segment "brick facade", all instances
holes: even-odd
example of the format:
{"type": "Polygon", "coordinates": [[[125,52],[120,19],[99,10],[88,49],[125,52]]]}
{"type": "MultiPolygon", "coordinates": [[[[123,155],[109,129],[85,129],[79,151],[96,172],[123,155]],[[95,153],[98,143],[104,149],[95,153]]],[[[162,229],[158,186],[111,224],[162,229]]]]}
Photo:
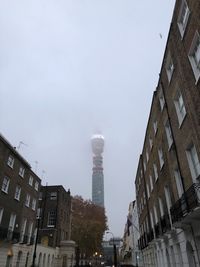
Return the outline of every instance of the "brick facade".
{"type": "Polygon", "coordinates": [[[200,196],[200,185],[199,181],[200,173],[200,86],[199,78],[200,70],[200,62],[197,61],[200,56],[200,46],[196,40],[200,31],[200,18],[199,14],[200,6],[200,1],[183,0],[176,2],[159,78],[158,85],[153,95],[152,103],[142,152],[139,162],[135,181],[136,187],[136,197],[138,205],[140,230],[141,236],[139,242],[140,249],[143,251],[145,266],[189,266],[193,265],[200,266],[200,261],[199,257],[200,247],[199,232],[197,228],[197,222],[200,218],[199,206],[200,196]],[[184,21],[184,31],[180,31],[182,25],[184,21]]]}

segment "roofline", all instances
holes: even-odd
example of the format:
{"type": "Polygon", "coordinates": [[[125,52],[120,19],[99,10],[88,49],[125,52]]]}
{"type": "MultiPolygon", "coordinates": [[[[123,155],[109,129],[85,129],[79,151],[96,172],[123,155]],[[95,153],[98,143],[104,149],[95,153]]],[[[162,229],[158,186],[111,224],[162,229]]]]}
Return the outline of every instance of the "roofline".
{"type": "Polygon", "coordinates": [[[28,162],[28,161],[23,158],[22,155],[20,155],[18,151],[17,151],[15,147],[13,147],[11,143],[0,133],[0,140],[6,145],[7,145],[12,152],[13,153],[22,160],[25,165],[27,165],[31,170],[31,166],[28,162]]]}

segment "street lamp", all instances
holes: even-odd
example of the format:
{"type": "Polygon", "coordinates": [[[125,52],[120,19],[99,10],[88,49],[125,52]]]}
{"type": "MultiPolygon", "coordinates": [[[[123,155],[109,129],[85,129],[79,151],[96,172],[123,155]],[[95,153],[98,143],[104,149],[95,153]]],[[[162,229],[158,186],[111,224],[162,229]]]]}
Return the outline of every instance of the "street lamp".
{"type": "Polygon", "coordinates": [[[110,233],[112,235],[113,239],[113,249],[114,263],[114,267],[117,267],[117,257],[116,244],[114,242],[114,236],[112,232],[108,231],[105,233],[110,233]]]}
{"type": "Polygon", "coordinates": [[[38,241],[39,235],[40,220],[40,214],[41,210],[39,210],[37,217],[37,229],[35,241],[34,248],[32,263],[31,267],[35,267],[36,253],[38,241]]]}

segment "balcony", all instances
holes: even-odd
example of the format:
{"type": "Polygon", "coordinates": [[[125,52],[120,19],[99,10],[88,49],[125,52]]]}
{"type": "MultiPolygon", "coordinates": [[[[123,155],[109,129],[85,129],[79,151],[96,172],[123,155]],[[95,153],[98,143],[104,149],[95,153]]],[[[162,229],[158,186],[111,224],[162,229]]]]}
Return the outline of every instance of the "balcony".
{"type": "Polygon", "coordinates": [[[26,244],[28,241],[28,236],[26,235],[22,236],[20,238],[20,243],[22,244],[26,244]]]}
{"type": "MultiPolygon", "coordinates": [[[[186,219],[186,218],[189,219],[188,215],[193,211],[199,207],[200,207],[200,184],[198,183],[194,183],[196,184],[192,184],[192,185],[170,209],[172,219],[172,223],[176,223],[186,219]]],[[[199,213],[199,217],[200,219],[200,215],[199,213]]],[[[191,218],[192,220],[192,215],[191,218]]]]}
{"type": "Polygon", "coordinates": [[[160,235],[160,225],[158,222],[154,227],[155,232],[155,236],[157,239],[160,235]]]}
{"type": "Polygon", "coordinates": [[[16,243],[19,242],[20,233],[18,232],[11,231],[7,228],[0,227],[0,240],[2,240],[11,241],[16,243]]]}
{"type": "Polygon", "coordinates": [[[161,217],[160,221],[161,225],[161,228],[162,234],[166,233],[167,231],[171,229],[169,214],[167,213],[166,213],[161,217]]]}
{"type": "Polygon", "coordinates": [[[138,245],[140,250],[145,249],[143,248],[147,247],[148,244],[147,239],[147,235],[145,232],[140,238],[138,241],[138,245]]]}

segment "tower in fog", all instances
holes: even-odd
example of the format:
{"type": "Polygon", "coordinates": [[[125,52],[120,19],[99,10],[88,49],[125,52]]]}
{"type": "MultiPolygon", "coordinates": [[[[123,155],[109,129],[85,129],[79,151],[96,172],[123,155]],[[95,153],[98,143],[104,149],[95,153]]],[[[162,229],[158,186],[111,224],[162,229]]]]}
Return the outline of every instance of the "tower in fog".
{"type": "Polygon", "coordinates": [[[91,140],[93,156],[93,162],[92,185],[92,202],[99,206],[104,207],[104,184],[103,165],[103,157],[102,155],[104,147],[104,138],[103,136],[99,134],[96,134],[92,136],[91,140]]]}

